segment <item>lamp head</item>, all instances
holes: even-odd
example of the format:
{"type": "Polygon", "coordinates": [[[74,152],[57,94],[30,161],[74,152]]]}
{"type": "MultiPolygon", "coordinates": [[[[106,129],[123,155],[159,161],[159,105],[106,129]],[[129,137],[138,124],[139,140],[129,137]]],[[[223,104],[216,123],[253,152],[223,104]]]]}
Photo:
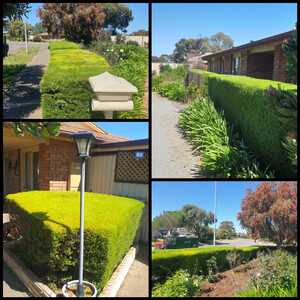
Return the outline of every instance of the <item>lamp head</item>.
{"type": "Polygon", "coordinates": [[[85,158],[89,157],[89,153],[91,146],[93,142],[96,138],[93,133],[87,132],[79,132],[70,135],[74,140],[76,144],[77,148],[78,154],[77,156],[81,158],[85,158]]]}

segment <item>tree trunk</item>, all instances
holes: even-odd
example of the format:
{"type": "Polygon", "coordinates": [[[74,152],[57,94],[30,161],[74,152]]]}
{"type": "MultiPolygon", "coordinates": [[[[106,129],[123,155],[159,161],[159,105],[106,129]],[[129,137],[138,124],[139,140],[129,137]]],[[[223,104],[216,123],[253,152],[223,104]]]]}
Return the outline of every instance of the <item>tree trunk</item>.
{"type": "Polygon", "coordinates": [[[276,242],[277,248],[277,250],[280,250],[281,248],[281,243],[280,242],[276,242]]]}

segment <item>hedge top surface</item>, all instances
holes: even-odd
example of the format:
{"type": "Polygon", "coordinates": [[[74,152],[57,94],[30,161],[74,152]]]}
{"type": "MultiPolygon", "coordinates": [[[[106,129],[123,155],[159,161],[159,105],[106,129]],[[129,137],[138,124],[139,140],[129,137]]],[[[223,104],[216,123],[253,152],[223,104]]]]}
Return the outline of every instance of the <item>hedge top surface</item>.
{"type": "Polygon", "coordinates": [[[104,57],[102,57],[95,53],[84,50],[76,49],[70,49],[66,51],[56,50],[51,51],[51,57],[47,73],[49,73],[49,71],[57,73],[65,73],[69,75],[76,73],[77,74],[87,73],[87,76],[94,76],[110,70],[110,67],[104,57]]]}
{"type": "Polygon", "coordinates": [[[73,49],[79,49],[79,45],[75,43],[71,42],[61,41],[50,41],[50,51],[55,50],[73,49]]]}
{"type": "Polygon", "coordinates": [[[290,90],[297,90],[297,85],[293,84],[270,80],[263,79],[259,79],[246,76],[234,75],[221,74],[205,71],[194,69],[190,69],[192,72],[201,74],[202,73],[207,76],[210,77],[217,77],[223,80],[229,81],[234,83],[239,84],[256,87],[258,88],[265,89],[269,87],[271,85],[276,88],[277,88],[279,83],[283,89],[290,90]]]}
{"type": "Polygon", "coordinates": [[[218,246],[213,246],[215,247],[194,248],[173,249],[157,250],[153,250],[152,253],[152,259],[156,259],[167,258],[175,257],[181,255],[196,255],[200,253],[209,253],[222,250],[231,251],[235,250],[246,251],[257,249],[258,249],[264,246],[258,246],[238,247],[218,246]]]}
{"type": "MultiPolygon", "coordinates": [[[[15,202],[22,208],[34,216],[39,220],[43,221],[45,225],[54,231],[59,232],[64,232],[68,229],[78,229],[80,226],[80,192],[62,191],[63,192],[53,191],[35,191],[31,192],[25,192],[7,195],[7,200],[15,202]]],[[[110,232],[119,227],[123,225],[127,216],[132,216],[131,211],[138,210],[142,210],[145,205],[141,202],[134,199],[109,195],[90,193],[86,192],[84,200],[84,225],[85,229],[89,229],[97,231],[110,232]]]]}

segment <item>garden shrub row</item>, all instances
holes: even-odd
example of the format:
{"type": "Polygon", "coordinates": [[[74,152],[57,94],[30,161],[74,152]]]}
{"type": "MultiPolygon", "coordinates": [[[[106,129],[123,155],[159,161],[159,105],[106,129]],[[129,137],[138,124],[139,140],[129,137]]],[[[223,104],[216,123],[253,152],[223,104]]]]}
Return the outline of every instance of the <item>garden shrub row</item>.
{"type": "Polygon", "coordinates": [[[61,41],[57,41],[59,42],[50,42],[49,49],[50,47],[50,51],[57,50],[74,49],[79,49],[79,45],[73,42],[61,41]]]}
{"type": "Polygon", "coordinates": [[[89,77],[99,75],[106,71],[111,72],[110,67],[104,58],[94,53],[85,50],[75,49],[74,43],[66,42],[50,42],[50,46],[51,56],[48,68],[43,77],[40,84],[41,100],[41,104],[43,112],[43,118],[54,119],[89,119],[92,117],[91,106],[91,100],[96,97],[88,80],[89,77]]]}
{"type": "Polygon", "coordinates": [[[234,127],[228,124],[224,117],[224,111],[218,112],[210,99],[202,98],[193,102],[181,112],[178,125],[184,132],[187,137],[193,144],[197,152],[201,152],[201,166],[198,170],[202,174],[218,178],[274,178],[274,171],[269,171],[269,166],[264,169],[262,169],[254,155],[248,149],[242,140],[240,140],[238,134],[233,133],[234,127]]]}
{"type": "Polygon", "coordinates": [[[134,104],[134,108],[133,111],[123,112],[117,112],[117,118],[123,119],[127,118],[134,119],[139,119],[145,114],[143,111],[142,101],[144,94],[146,90],[145,84],[148,79],[148,72],[149,56],[148,52],[144,49],[135,45],[116,45],[117,49],[124,51],[121,58],[118,62],[114,67],[114,75],[123,78],[135,86],[138,90],[138,92],[133,94],[131,98],[134,104]]]}
{"type": "MultiPolygon", "coordinates": [[[[69,278],[78,279],[79,256],[80,192],[33,191],[8,195],[7,200],[9,212],[19,226],[22,237],[19,247],[22,254],[22,259],[40,275],[50,277],[69,278]]],[[[85,193],[84,246],[84,279],[94,283],[100,291],[106,284],[116,267],[130,248],[132,244],[137,231],[142,214],[144,204],[136,200],[122,197],[89,193],[85,193]]]]}
{"type": "MultiPolygon", "coordinates": [[[[281,142],[286,135],[291,129],[291,127],[281,123],[271,111],[267,109],[266,104],[263,98],[265,89],[271,85],[276,88],[279,83],[284,90],[297,90],[296,85],[267,80],[257,79],[244,76],[228,75],[224,75],[208,72],[204,72],[207,83],[209,96],[213,100],[217,107],[223,109],[227,121],[234,125],[236,129],[247,146],[257,157],[267,165],[271,164],[271,168],[276,168],[276,177],[295,177],[292,165],[281,142]]],[[[203,71],[197,70],[190,70],[193,72],[203,73],[203,71]]]]}
{"type": "Polygon", "coordinates": [[[266,251],[267,249],[276,250],[276,246],[259,246],[243,247],[239,248],[222,246],[215,246],[217,247],[194,248],[182,249],[178,249],[156,250],[152,251],[152,276],[155,278],[159,278],[160,281],[164,281],[168,277],[173,275],[177,271],[181,269],[186,270],[191,274],[200,275],[201,272],[204,276],[208,275],[207,261],[213,256],[215,256],[217,260],[217,265],[220,272],[230,269],[230,265],[226,258],[226,255],[231,252],[236,250],[240,257],[241,262],[256,258],[258,251],[266,251]]]}

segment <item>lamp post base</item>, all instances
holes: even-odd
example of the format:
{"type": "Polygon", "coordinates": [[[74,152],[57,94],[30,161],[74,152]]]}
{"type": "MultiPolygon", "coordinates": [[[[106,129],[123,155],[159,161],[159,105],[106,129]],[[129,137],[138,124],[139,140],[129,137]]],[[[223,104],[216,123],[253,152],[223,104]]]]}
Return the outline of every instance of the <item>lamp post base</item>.
{"type": "Polygon", "coordinates": [[[82,295],[80,293],[79,280],[74,280],[66,283],[62,288],[62,292],[64,297],[74,297],[96,297],[97,293],[97,289],[96,288],[92,283],[85,281],[83,281],[83,287],[84,289],[82,295]]]}

